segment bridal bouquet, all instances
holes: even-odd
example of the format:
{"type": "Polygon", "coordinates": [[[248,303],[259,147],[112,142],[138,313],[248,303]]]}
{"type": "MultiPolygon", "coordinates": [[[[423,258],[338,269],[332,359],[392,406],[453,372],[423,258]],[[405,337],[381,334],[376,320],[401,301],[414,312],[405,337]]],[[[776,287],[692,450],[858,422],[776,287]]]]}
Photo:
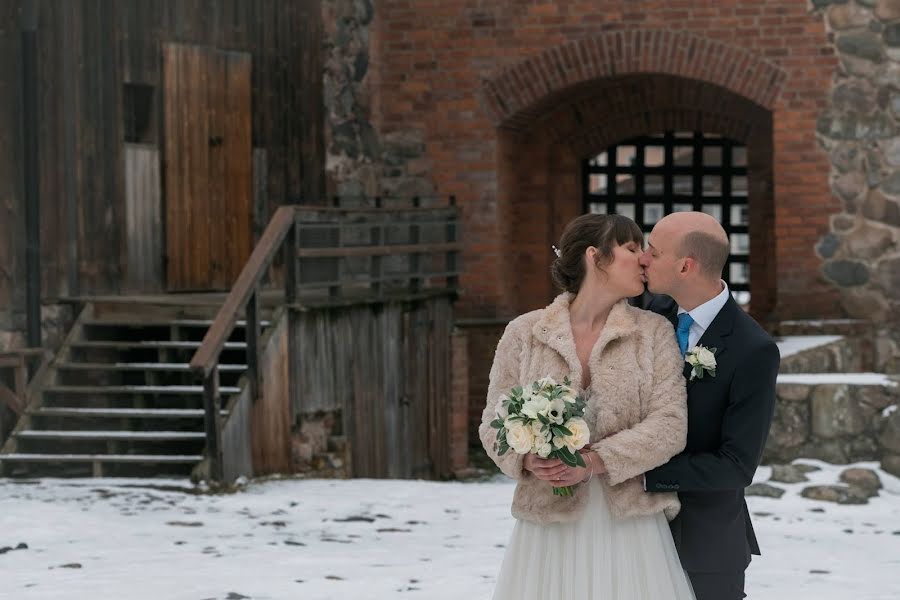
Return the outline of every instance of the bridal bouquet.
{"type": "MultiPolygon", "coordinates": [[[[501,395],[495,419],[490,426],[499,430],[495,447],[498,455],[504,455],[510,448],[518,454],[535,453],[542,458],[557,458],[570,467],[587,466],[578,450],[589,443],[589,430],[583,418],[585,402],[573,389],[568,378],[558,385],[549,375],[527,386],[517,386],[507,394],[501,395]]],[[[558,496],[573,496],[574,486],[554,487],[554,494],[558,496]]]]}

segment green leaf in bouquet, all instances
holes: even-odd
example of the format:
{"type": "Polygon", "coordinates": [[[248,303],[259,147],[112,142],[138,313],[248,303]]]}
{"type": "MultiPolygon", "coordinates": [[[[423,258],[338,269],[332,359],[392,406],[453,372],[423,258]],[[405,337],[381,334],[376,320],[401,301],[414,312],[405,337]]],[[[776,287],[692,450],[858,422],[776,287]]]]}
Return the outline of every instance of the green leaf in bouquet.
{"type": "Polygon", "coordinates": [[[549,425],[550,423],[549,419],[545,416],[539,413],[537,415],[538,420],[544,425],[549,425]]]}
{"type": "Polygon", "coordinates": [[[553,425],[553,431],[555,435],[568,436],[574,435],[569,429],[562,425],[553,425]]]}
{"type": "Polygon", "coordinates": [[[489,425],[493,428],[498,429],[504,426],[504,422],[499,418],[494,420],[489,425]]]}
{"type": "Polygon", "coordinates": [[[564,376],[563,380],[563,384],[566,386],[570,387],[571,385],[571,381],[569,377],[568,376],[564,376]]]}
{"type": "Polygon", "coordinates": [[[557,457],[568,466],[573,467],[577,466],[577,462],[576,458],[572,452],[565,446],[556,450],[557,457]]]}
{"type": "Polygon", "coordinates": [[[521,397],[523,390],[524,389],[520,386],[516,386],[511,390],[511,394],[516,396],[521,397]]]}
{"type": "Polygon", "coordinates": [[[582,453],[576,451],[575,455],[577,466],[585,468],[587,466],[584,460],[582,453]]]}

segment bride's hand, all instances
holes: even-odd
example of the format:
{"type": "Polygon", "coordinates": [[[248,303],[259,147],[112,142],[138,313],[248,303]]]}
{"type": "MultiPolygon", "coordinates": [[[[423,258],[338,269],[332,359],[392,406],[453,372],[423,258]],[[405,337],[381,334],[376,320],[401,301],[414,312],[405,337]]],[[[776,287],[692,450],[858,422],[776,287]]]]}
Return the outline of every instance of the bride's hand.
{"type": "Polygon", "coordinates": [[[543,459],[536,455],[530,453],[525,455],[524,460],[524,468],[533,473],[536,478],[546,481],[554,482],[561,478],[568,468],[563,462],[557,459],[543,459]]]}

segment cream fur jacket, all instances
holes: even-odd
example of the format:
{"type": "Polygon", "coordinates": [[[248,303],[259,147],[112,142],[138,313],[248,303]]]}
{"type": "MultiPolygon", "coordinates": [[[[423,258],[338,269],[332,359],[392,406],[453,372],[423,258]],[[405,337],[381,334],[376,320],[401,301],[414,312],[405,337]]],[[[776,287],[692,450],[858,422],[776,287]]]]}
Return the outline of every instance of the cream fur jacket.
{"type": "MultiPolygon", "coordinates": [[[[630,306],[623,300],[612,308],[604,328],[589,357],[590,384],[584,417],[591,431],[590,445],[602,459],[608,472],[602,478],[612,513],[619,518],[664,512],[670,521],[680,509],[676,493],[646,493],[643,488],[643,473],[665,463],[685,448],[687,427],[686,384],[682,373],[683,363],[671,324],[662,316],[630,306]]],[[[582,382],[582,369],[576,351],[569,315],[569,306],[574,294],[563,293],[546,308],[524,314],[509,323],[498,345],[491,371],[487,399],[479,432],[484,449],[505,474],[517,480],[512,509],[513,517],[538,523],[568,522],[576,520],[584,510],[587,498],[586,486],[579,484],[573,497],[554,497],[550,483],[539,480],[523,468],[523,456],[511,450],[499,457],[494,448],[497,431],[488,425],[495,417],[499,397],[517,385],[526,385],[548,375],[560,382],[567,375],[575,387],[582,382]]]]}

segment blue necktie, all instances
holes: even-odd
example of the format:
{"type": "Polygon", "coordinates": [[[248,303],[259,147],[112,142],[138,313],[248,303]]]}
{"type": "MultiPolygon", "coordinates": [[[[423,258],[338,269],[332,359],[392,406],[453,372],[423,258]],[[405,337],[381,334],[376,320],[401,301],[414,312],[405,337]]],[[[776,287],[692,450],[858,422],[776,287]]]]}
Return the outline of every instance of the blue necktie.
{"type": "Polygon", "coordinates": [[[685,355],[688,347],[689,333],[691,325],[694,323],[694,319],[687,313],[681,313],[678,317],[678,325],[676,331],[676,336],[682,356],[685,355]]]}

